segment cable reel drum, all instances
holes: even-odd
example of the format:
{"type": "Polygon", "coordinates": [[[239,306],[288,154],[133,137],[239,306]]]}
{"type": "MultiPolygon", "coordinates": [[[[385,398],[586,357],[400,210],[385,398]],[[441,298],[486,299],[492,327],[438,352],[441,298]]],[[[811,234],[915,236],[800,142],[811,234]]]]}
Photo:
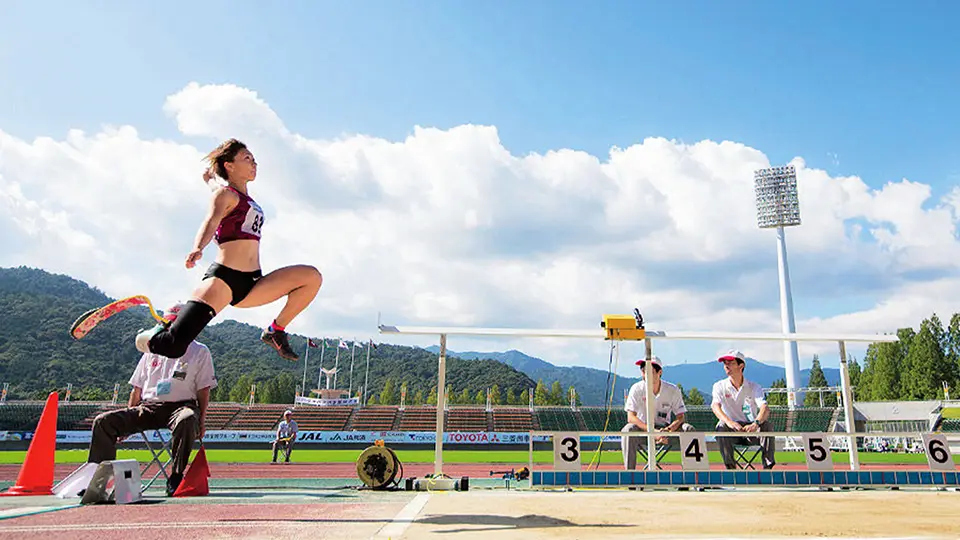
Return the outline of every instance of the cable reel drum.
{"type": "Polygon", "coordinates": [[[360,454],[356,464],[358,478],[367,486],[375,490],[386,489],[392,485],[397,486],[402,475],[402,464],[394,451],[384,445],[383,440],[377,440],[374,445],[367,448],[360,454]]]}

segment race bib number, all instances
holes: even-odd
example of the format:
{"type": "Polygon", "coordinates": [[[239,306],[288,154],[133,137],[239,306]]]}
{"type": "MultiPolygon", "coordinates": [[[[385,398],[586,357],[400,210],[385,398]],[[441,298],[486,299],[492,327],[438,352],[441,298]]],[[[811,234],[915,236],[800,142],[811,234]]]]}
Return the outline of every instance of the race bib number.
{"type": "Polygon", "coordinates": [[[159,396],[168,395],[171,390],[171,381],[160,381],[157,386],[157,395],[159,396]]]}
{"type": "Polygon", "coordinates": [[[250,201],[250,208],[248,211],[241,229],[243,232],[260,236],[264,222],[264,215],[260,206],[255,201],[250,201]]]}
{"type": "Polygon", "coordinates": [[[581,471],[581,456],[580,439],[578,433],[556,433],[553,438],[554,446],[554,469],[565,471],[581,471]]]}

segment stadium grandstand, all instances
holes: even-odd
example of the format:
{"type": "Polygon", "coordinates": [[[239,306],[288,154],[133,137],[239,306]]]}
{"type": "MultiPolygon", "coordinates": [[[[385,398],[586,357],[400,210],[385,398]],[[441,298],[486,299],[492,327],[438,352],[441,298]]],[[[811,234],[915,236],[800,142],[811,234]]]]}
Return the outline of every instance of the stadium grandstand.
{"type": "MultiPolygon", "coordinates": [[[[211,402],[205,422],[207,432],[259,432],[265,437],[276,430],[285,410],[292,410],[301,432],[352,432],[373,434],[389,432],[396,434],[432,433],[436,431],[437,411],[435,406],[326,406],[211,402]]],[[[513,405],[493,406],[452,405],[445,408],[443,430],[449,434],[524,434],[531,431],[618,432],[626,422],[626,412],[618,405],[608,411],[605,407],[537,406],[532,408],[513,405]]],[[[948,409],[960,411],[960,403],[939,401],[855,402],[855,430],[878,435],[857,442],[863,449],[873,451],[916,452],[917,441],[882,436],[883,432],[938,431],[957,435],[949,437],[952,447],[960,444],[960,419],[944,413],[948,409]]],[[[792,410],[784,406],[772,406],[773,430],[780,432],[836,432],[839,436],[845,429],[842,407],[800,407],[792,410]]],[[[58,404],[57,432],[89,432],[96,415],[124,405],[107,402],[72,401],[58,404]]],[[[44,406],[43,401],[5,401],[0,404],[0,435],[32,433],[44,406]]],[[[717,423],[709,405],[690,405],[686,419],[698,431],[713,431],[717,423]]],[[[28,435],[0,437],[2,442],[21,441],[28,435]]],[[[794,449],[790,441],[778,441],[778,447],[789,450],[794,449]]],[[[518,439],[504,439],[519,446],[527,443],[518,439]]],[[[341,440],[362,442],[364,438],[346,437],[341,440]]],[[[405,441],[414,444],[419,440],[412,436],[405,441]]]]}

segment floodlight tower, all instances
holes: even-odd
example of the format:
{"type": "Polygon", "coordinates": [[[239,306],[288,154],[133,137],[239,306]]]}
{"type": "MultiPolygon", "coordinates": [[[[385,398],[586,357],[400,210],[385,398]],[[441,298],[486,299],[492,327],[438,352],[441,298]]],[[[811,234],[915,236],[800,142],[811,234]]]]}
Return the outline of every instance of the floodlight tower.
{"type": "MultiPolygon", "coordinates": [[[[778,250],[778,259],[782,329],[784,333],[795,333],[795,326],[784,227],[801,225],[795,169],[792,165],[755,170],[755,186],[758,226],[762,229],[775,228],[777,232],[778,250]]],[[[788,403],[789,408],[794,409],[798,399],[797,394],[799,370],[798,347],[796,341],[784,341],[784,357],[788,403]]]]}

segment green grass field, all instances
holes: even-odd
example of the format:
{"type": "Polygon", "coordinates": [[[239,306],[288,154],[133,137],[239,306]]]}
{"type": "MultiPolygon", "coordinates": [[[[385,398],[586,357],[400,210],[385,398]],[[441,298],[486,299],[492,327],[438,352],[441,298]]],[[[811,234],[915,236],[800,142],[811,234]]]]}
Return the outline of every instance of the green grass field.
{"type": "MultiPolygon", "coordinates": [[[[528,452],[495,450],[469,451],[449,450],[442,453],[446,464],[501,464],[522,465],[528,462],[528,452]]],[[[295,449],[292,456],[295,463],[355,463],[361,450],[335,450],[295,449]]],[[[272,452],[268,448],[264,450],[229,450],[207,449],[207,457],[210,462],[221,463],[262,463],[271,461],[272,452]]],[[[860,452],[860,463],[926,464],[925,454],[871,453],[860,452]]],[[[431,450],[395,450],[402,463],[433,463],[435,453],[431,450]]],[[[56,463],[83,463],[87,456],[87,449],[77,450],[60,450],[55,453],[56,463]]],[[[119,450],[117,459],[136,459],[141,462],[148,462],[153,458],[148,450],[119,450]]],[[[26,451],[2,451],[0,455],[0,464],[22,464],[26,451]]],[[[777,452],[777,460],[781,463],[804,463],[805,459],[803,452],[777,452]]],[[[602,453],[600,461],[606,464],[622,463],[622,457],[619,451],[608,450],[602,453]]],[[[552,464],[554,454],[550,451],[534,451],[534,462],[538,464],[552,464]]],[[[846,452],[833,452],[834,463],[845,463],[849,460],[846,452]]],[[[662,462],[667,463],[679,463],[680,454],[672,451],[662,462]]],[[[581,462],[585,465],[593,462],[595,452],[584,451],[581,462]]],[[[718,451],[709,452],[709,458],[712,463],[723,462],[718,451]]]]}

